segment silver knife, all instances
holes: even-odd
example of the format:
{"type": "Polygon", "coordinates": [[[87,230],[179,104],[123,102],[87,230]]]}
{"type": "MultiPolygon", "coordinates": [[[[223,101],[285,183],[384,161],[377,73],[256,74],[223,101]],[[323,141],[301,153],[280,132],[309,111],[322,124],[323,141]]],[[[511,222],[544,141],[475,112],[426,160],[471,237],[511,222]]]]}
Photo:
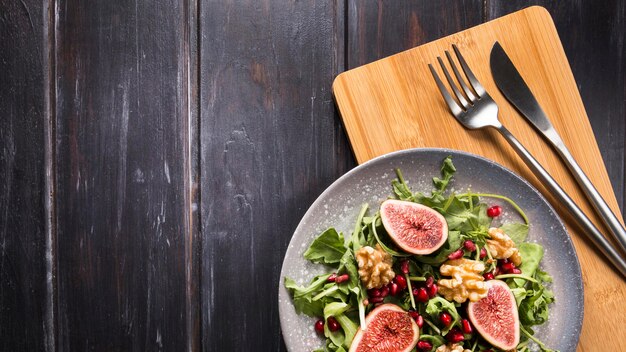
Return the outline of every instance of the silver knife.
{"type": "Polygon", "coordinates": [[[490,66],[496,85],[510,103],[551,143],[565,163],[595,209],[619,244],[623,252],[626,253],[626,230],[577,163],[567,148],[529,88],[500,44],[496,42],[491,50],[490,61],[490,66]]]}

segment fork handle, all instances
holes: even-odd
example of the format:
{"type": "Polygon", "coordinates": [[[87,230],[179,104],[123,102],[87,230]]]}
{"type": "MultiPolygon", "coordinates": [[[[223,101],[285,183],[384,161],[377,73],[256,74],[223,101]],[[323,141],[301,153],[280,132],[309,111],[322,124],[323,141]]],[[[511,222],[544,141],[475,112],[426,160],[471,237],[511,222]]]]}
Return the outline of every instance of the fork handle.
{"type": "Polygon", "coordinates": [[[494,126],[514,149],[547,189],[552,192],[557,200],[568,209],[585,234],[595,243],[600,250],[612,263],[625,278],[626,276],[626,261],[621,257],[619,252],[612,246],[591,221],[560,186],[529,152],[503,125],[498,126],[494,126]]]}

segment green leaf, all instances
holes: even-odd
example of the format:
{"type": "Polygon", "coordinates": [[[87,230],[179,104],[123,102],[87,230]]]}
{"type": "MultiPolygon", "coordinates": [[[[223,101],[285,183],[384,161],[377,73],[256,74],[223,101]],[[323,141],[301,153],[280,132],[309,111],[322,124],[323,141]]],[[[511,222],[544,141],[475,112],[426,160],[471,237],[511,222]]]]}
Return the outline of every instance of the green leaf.
{"type": "Polygon", "coordinates": [[[398,199],[403,200],[413,200],[413,194],[405,180],[400,170],[401,169],[396,169],[397,179],[392,180],[392,187],[394,192],[398,199]]]}
{"type": "Polygon", "coordinates": [[[508,223],[501,226],[500,229],[512,239],[514,243],[518,246],[524,242],[528,235],[529,230],[529,226],[527,224],[519,223],[508,223]]]}
{"type": "Polygon", "coordinates": [[[319,279],[314,279],[311,285],[307,288],[298,286],[292,279],[285,277],[285,287],[289,290],[293,297],[294,306],[298,314],[304,314],[311,317],[318,317],[322,315],[324,306],[324,302],[320,300],[316,301],[312,300],[313,295],[312,293],[318,290],[322,287],[324,282],[320,286],[319,279]]]}
{"type": "Polygon", "coordinates": [[[449,182],[452,178],[456,170],[452,162],[451,156],[448,156],[443,160],[441,168],[441,174],[442,178],[434,177],[433,179],[433,183],[435,187],[438,192],[443,193],[448,185],[449,182]]]}
{"type": "Polygon", "coordinates": [[[339,323],[344,332],[345,339],[343,347],[344,346],[349,349],[352,342],[356,334],[358,329],[358,325],[348,317],[344,314],[340,314],[335,316],[336,319],[339,323]]]}
{"type": "Polygon", "coordinates": [[[457,324],[460,320],[460,316],[456,309],[455,305],[451,302],[441,297],[434,297],[428,301],[425,311],[430,316],[432,320],[438,320],[440,313],[445,311],[451,315],[453,319],[452,323],[449,326],[442,330],[442,335],[446,335],[449,330],[457,324]]]}
{"type": "Polygon", "coordinates": [[[522,263],[519,268],[522,272],[524,274],[532,277],[535,273],[539,266],[544,254],[544,250],[542,246],[536,243],[529,243],[525,242],[518,245],[519,253],[522,259],[522,263]]]}
{"type": "Polygon", "coordinates": [[[329,228],[318,236],[312,243],[304,254],[305,258],[315,263],[331,264],[338,263],[346,251],[347,249],[344,244],[344,237],[333,228],[329,228]]]}

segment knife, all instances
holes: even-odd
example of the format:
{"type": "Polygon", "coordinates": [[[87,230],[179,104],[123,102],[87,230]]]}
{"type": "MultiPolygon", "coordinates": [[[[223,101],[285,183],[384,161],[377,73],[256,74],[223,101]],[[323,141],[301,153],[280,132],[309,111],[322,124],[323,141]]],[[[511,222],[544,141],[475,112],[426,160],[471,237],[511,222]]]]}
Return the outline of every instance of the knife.
{"type": "Polygon", "coordinates": [[[490,59],[490,66],[496,85],[506,98],[521,114],[529,122],[547,139],[561,157],[595,209],[602,219],[611,233],[617,241],[623,252],[626,253],[626,230],[609,207],[575,160],[556,131],[524,80],[500,44],[496,42],[491,50],[490,59]]]}

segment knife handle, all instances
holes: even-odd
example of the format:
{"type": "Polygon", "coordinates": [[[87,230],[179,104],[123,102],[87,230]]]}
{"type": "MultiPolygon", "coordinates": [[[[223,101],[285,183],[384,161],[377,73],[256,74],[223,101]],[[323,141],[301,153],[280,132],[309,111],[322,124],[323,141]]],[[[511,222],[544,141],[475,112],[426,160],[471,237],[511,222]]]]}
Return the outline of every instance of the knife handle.
{"type": "Polygon", "coordinates": [[[600,250],[613,264],[626,279],[626,261],[621,257],[619,253],[607,240],[584,213],[541,165],[530,153],[503,125],[495,127],[519,155],[547,189],[552,193],[559,202],[566,207],[583,231],[597,246],[600,250]]]}
{"type": "Polygon", "coordinates": [[[623,253],[626,253],[626,230],[600,194],[575,160],[565,145],[562,143],[553,143],[553,144],[578,183],[595,209],[602,219],[618,243],[621,248],[623,253]]]}

